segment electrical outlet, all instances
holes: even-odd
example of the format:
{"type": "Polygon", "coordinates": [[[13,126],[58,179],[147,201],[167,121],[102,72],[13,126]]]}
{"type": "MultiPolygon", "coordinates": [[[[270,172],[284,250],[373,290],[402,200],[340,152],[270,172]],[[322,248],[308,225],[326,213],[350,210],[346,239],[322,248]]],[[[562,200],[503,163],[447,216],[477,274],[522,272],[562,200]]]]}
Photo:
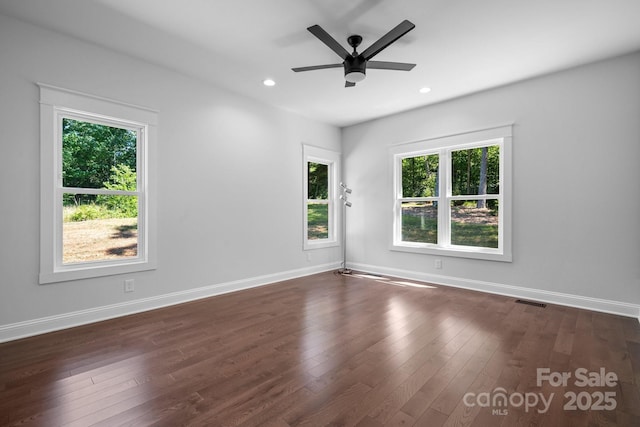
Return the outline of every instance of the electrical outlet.
{"type": "Polygon", "coordinates": [[[435,259],[434,264],[435,268],[438,269],[442,269],[442,260],[440,259],[435,259]]]}
{"type": "Polygon", "coordinates": [[[134,279],[128,279],[124,281],[124,292],[134,292],[134,279]]]}

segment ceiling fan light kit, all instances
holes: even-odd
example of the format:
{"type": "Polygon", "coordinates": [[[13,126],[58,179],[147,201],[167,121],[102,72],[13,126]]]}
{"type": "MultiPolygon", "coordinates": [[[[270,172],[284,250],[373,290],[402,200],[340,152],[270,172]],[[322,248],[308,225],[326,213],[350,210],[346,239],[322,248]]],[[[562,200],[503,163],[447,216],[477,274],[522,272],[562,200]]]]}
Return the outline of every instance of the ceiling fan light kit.
{"type": "Polygon", "coordinates": [[[310,71],[320,69],[344,67],[345,83],[345,87],[352,87],[365,79],[367,67],[374,69],[380,69],[402,71],[409,71],[415,67],[415,64],[379,61],[370,61],[374,56],[404,35],[416,26],[408,20],[406,19],[366,49],[361,53],[357,53],[357,47],[362,43],[362,37],[358,35],[349,36],[347,40],[348,44],[354,49],[351,54],[323,29],[318,24],[307,28],[308,30],[343,59],[343,64],[331,64],[312,66],[292,68],[294,72],[310,71]]]}
{"type": "Polygon", "coordinates": [[[356,83],[360,82],[364,80],[366,76],[364,70],[362,71],[351,71],[346,73],[345,76],[345,80],[350,83],[356,83]]]}

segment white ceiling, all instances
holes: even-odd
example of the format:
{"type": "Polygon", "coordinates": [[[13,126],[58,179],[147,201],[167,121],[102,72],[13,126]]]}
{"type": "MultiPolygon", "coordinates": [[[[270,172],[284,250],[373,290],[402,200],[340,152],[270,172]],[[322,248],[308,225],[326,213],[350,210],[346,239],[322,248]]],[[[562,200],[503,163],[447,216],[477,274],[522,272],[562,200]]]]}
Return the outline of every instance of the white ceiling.
{"type": "Polygon", "coordinates": [[[640,50],[640,0],[0,0],[0,13],[11,16],[159,64],[313,119],[340,126],[345,126],[601,59],[640,50]],[[417,27],[377,56],[375,60],[417,63],[411,72],[369,70],[365,81],[352,88],[344,88],[343,69],[331,69],[301,73],[291,72],[292,67],[342,62],[340,58],[305,29],[317,23],[347,48],[346,36],[357,33],[364,37],[360,52],[404,19],[410,19],[417,27]],[[268,77],[277,81],[276,87],[266,88],[261,82],[268,77]],[[433,89],[427,95],[417,92],[424,85],[433,89]]]}

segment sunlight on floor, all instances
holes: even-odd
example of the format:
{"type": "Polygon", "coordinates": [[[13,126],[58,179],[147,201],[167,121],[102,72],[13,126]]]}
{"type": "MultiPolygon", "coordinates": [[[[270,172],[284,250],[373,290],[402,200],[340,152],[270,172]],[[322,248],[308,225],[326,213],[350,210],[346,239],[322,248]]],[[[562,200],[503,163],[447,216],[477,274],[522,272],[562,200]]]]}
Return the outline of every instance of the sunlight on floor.
{"type": "MultiPolygon", "coordinates": [[[[123,412],[136,406],[148,399],[153,392],[153,383],[148,378],[146,356],[142,351],[133,350],[123,358],[112,363],[102,364],[97,364],[92,368],[85,371],[85,366],[77,367],[78,361],[73,359],[74,365],[61,367],[64,377],[54,380],[47,392],[47,397],[55,403],[55,407],[45,411],[42,415],[47,425],[89,425],[96,414],[108,414],[117,406],[117,410],[123,412]],[[122,402],[110,399],[111,394],[122,393],[129,393],[132,397],[122,402]]],[[[113,354],[114,360],[121,356],[113,354]]]]}
{"type": "Polygon", "coordinates": [[[363,273],[353,273],[352,276],[357,277],[376,280],[381,283],[387,284],[404,287],[412,287],[421,288],[436,289],[436,286],[430,285],[424,283],[420,283],[412,281],[407,281],[393,280],[387,277],[379,276],[363,273]]]}

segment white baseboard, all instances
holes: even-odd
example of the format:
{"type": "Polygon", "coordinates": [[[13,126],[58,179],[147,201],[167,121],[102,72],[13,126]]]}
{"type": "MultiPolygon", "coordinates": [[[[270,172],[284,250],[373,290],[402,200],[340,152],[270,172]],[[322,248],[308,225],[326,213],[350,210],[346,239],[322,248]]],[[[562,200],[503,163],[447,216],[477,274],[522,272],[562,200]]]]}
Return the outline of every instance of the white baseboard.
{"type": "MultiPolygon", "coordinates": [[[[340,268],[341,262],[336,262],[317,266],[233,281],[142,299],[51,316],[0,326],[0,343],[40,334],[164,307],[213,296],[270,284],[340,268]]],[[[444,286],[449,286],[531,300],[579,308],[640,319],[640,305],[561,293],[447,276],[430,274],[406,270],[355,263],[348,263],[348,267],[355,270],[426,282],[444,286]]]]}
{"type": "Polygon", "coordinates": [[[398,269],[357,263],[348,263],[348,267],[355,270],[381,275],[386,275],[401,278],[421,281],[439,285],[455,287],[524,299],[584,309],[635,318],[640,321],[640,305],[616,301],[581,296],[542,290],[460,278],[398,269]]]}
{"type": "Polygon", "coordinates": [[[147,298],[83,310],[0,326],[0,343],[40,334],[96,322],[164,307],[213,296],[270,284],[282,281],[306,276],[339,268],[341,263],[337,262],[317,266],[293,270],[223,283],[147,298]]]}

